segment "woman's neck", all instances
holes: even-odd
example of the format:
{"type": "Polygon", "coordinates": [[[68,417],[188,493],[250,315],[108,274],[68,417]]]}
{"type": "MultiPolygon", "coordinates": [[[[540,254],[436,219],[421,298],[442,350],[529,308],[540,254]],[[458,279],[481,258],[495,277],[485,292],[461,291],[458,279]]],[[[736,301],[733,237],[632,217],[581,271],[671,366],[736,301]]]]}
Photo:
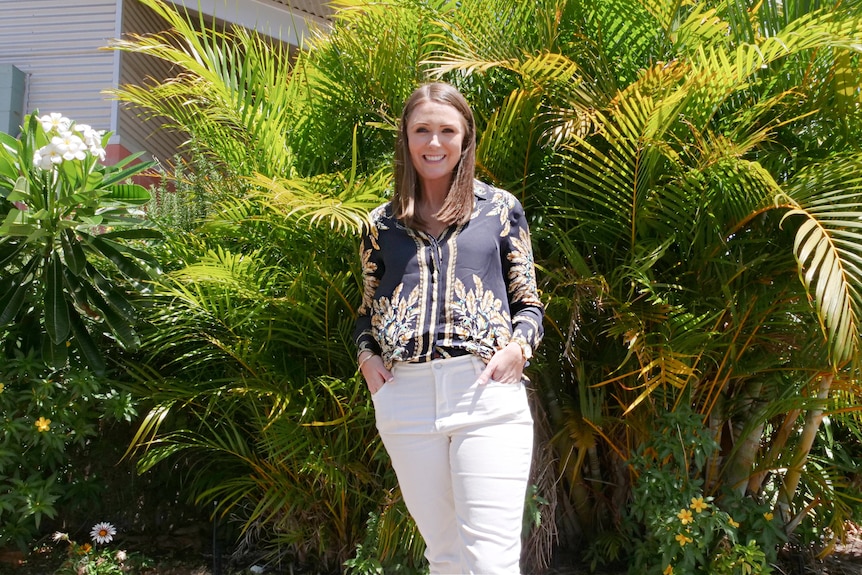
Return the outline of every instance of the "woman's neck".
{"type": "Polygon", "coordinates": [[[449,187],[435,182],[432,184],[423,184],[419,202],[424,209],[431,210],[431,213],[435,213],[441,209],[449,192],[449,187]]]}

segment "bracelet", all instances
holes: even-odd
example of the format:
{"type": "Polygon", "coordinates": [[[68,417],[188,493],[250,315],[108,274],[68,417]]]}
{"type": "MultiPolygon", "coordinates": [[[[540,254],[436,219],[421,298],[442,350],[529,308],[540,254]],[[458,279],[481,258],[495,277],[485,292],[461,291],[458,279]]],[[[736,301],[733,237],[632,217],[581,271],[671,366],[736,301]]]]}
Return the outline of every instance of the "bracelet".
{"type": "Polygon", "coordinates": [[[361,369],[364,364],[365,363],[373,357],[375,356],[375,354],[369,350],[363,350],[369,352],[369,354],[358,361],[358,368],[361,369]]]}

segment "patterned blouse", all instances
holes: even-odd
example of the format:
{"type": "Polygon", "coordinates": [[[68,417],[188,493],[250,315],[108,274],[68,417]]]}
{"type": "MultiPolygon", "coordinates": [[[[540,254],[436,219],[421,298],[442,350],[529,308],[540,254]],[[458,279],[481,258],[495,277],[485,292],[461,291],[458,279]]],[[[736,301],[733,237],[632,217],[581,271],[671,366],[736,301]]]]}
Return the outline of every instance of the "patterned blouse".
{"type": "Polygon", "coordinates": [[[396,361],[419,362],[471,352],[486,361],[511,341],[537,348],[543,334],[542,323],[544,308],[539,298],[529,231],[522,205],[508,192],[475,180],[474,187],[474,210],[467,224],[449,226],[438,239],[422,231],[407,228],[393,217],[390,202],[379,207],[371,213],[372,226],[362,237],[361,248],[364,290],[354,335],[360,355],[365,349],[381,355],[388,370],[396,361]]]}

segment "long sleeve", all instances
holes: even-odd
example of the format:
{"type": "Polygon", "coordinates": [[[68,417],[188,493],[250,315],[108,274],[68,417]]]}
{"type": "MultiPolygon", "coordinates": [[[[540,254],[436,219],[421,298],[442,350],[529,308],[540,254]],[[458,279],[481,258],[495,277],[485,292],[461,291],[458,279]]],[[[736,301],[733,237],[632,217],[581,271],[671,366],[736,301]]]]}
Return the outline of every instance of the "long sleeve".
{"type": "Polygon", "coordinates": [[[383,263],[377,238],[378,234],[376,225],[371,225],[363,235],[361,240],[360,249],[361,270],[363,281],[362,299],[357,314],[357,319],[354,334],[354,339],[357,349],[357,355],[367,350],[377,354],[381,354],[381,349],[373,334],[372,327],[372,315],[374,296],[384,271],[383,263]]]}
{"type": "Polygon", "coordinates": [[[358,310],[354,339],[358,353],[368,350],[381,356],[387,368],[395,363],[428,361],[438,354],[472,353],[486,361],[512,341],[535,350],[542,338],[544,308],[539,297],[529,231],[522,205],[508,192],[477,182],[474,188],[474,210],[468,222],[450,226],[438,237],[405,227],[394,218],[391,204],[383,205],[371,214],[371,224],[362,237],[360,251],[363,281],[362,300],[358,310]]]}
{"type": "Polygon", "coordinates": [[[505,237],[502,256],[504,257],[503,267],[509,300],[513,331],[512,340],[529,345],[533,350],[539,345],[543,336],[543,325],[544,307],[539,296],[530,234],[524,211],[520,203],[516,199],[510,212],[508,233],[505,237]]]}

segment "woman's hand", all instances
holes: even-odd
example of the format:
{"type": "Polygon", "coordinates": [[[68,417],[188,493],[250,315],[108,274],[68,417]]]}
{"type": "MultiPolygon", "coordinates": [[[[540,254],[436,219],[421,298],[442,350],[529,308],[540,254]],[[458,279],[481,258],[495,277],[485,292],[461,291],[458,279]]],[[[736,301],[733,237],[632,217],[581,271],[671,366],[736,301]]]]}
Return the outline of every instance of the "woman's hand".
{"type": "Polygon", "coordinates": [[[525,363],[521,348],[516,342],[510,342],[507,346],[497,351],[488,363],[486,367],[480,375],[477,380],[480,385],[485,385],[490,379],[502,383],[517,383],[521,381],[522,376],[525,363]]]}
{"type": "Polygon", "coordinates": [[[393,378],[391,372],[385,367],[381,356],[375,354],[366,358],[361,358],[360,369],[365,380],[368,388],[372,395],[376,393],[384,384],[390,382],[393,378]]]}

